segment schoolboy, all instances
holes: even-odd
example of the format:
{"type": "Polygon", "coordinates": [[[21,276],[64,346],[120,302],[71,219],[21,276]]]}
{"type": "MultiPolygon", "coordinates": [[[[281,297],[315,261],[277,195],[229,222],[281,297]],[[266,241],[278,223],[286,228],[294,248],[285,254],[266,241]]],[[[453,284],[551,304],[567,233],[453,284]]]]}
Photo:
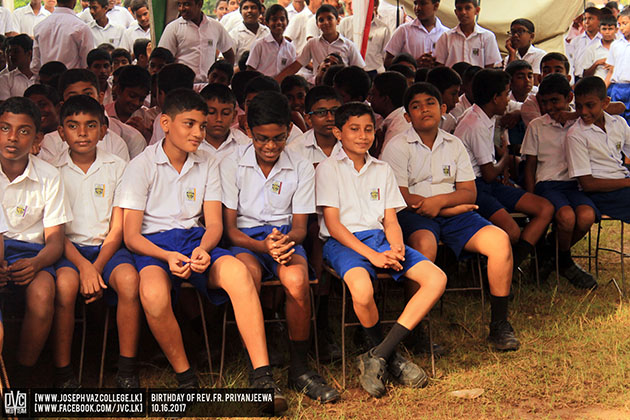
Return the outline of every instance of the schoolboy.
{"type": "Polygon", "coordinates": [[[448,67],[436,67],[428,72],[426,82],[431,84],[437,88],[440,93],[441,100],[446,107],[446,111],[441,119],[440,128],[449,133],[453,132],[457,124],[457,120],[451,113],[459,101],[459,92],[462,84],[462,80],[454,70],[448,67]]]}
{"type": "Polygon", "coordinates": [[[303,8],[301,12],[292,17],[287,27],[285,35],[294,45],[298,54],[300,54],[304,48],[307,42],[307,33],[306,35],[307,24],[310,18],[315,15],[318,10],[323,4],[322,0],[310,0],[307,5],[303,8]]]}
{"type": "Polygon", "coordinates": [[[58,85],[59,76],[67,70],[66,66],[62,63],[58,61],[52,61],[44,64],[41,68],[38,75],[40,83],[50,86],[56,89],[58,85]]]}
{"type": "Polygon", "coordinates": [[[482,67],[494,67],[500,65],[502,60],[494,33],[476,24],[476,16],[480,13],[479,0],[455,0],[455,13],[459,23],[456,27],[447,31],[438,39],[434,52],[435,62],[449,67],[458,62],[463,61],[482,67]]]}
{"type": "Polygon", "coordinates": [[[150,55],[149,60],[149,65],[148,69],[151,75],[157,74],[162,68],[168,64],[171,64],[175,62],[175,59],[173,55],[169,50],[165,48],[158,47],[154,48],[150,55]]]}
{"type": "Polygon", "coordinates": [[[606,83],[608,87],[608,94],[612,101],[619,101],[624,103],[626,109],[623,114],[626,121],[630,121],[630,113],[627,109],[630,104],[630,72],[627,68],[630,55],[627,51],[626,47],[630,41],[630,8],[625,8],[619,15],[618,21],[620,30],[622,37],[612,43],[606,63],[609,67],[606,79],[606,83]]]}
{"type": "Polygon", "coordinates": [[[90,13],[93,19],[88,25],[94,38],[94,48],[95,48],[104,43],[112,44],[116,49],[120,44],[123,35],[126,28],[111,22],[107,15],[109,7],[109,0],[90,0],[90,13]]]}
{"type": "Polygon", "coordinates": [[[491,318],[489,339],[498,351],[518,350],[519,343],[508,320],[508,303],[512,274],[512,257],[508,235],[504,231],[492,225],[473,210],[476,197],[475,177],[466,149],[460,140],[439,128],[446,107],[437,88],[427,83],[418,83],[409,88],[405,95],[405,115],[412,125],[408,130],[393,139],[383,151],[382,159],[391,165],[407,208],[397,214],[405,242],[432,261],[436,258],[439,240],[443,242],[459,257],[462,251],[480,253],[488,258],[487,271],[491,297],[491,318]]]}
{"type": "Polygon", "coordinates": [[[521,109],[524,102],[530,95],[534,86],[534,74],[530,63],[524,60],[513,60],[505,67],[505,72],[510,75],[510,92],[508,97],[509,101],[505,114],[499,119],[499,129],[507,129],[509,142],[511,147],[510,152],[516,154],[515,148],[522,143],[526,128],[521,116],[521,109]]]}
{"type": "Polygon", "coordinates": [[[148,71],[138,66],[133,66],[126,66],[122,68],[116,84],[113,89],[116,95],[116,100],[105,107],[108,115],[113,118],[116,118],[125,124],[137,110],[141,108],[146,97],[149,93],[151,85],[151,77],[148,71]]]}
{"type": "Polygon", "coordinates": [[[164,30],[159,42],[159,46],[170,50],[179,63],[189,66],[196,74],[196,82],[206,82],[208,70],[215,60],[217,49],[223,54],[224,59],[231,63],[235,63],[234,44],[228,33],[220,23],[206,16],[202,10],[203,0],[183,0],[178,3],[178,10],[180,17],[169,23],[164,30]]]}
{"type": "Polygon", "coordinates": [[[133,60],[132,59],[131,53],[127,50],[123,48],[117,48],[111,53],[112,63],[112,75],[119,68],[126,66],[131,65],[133,60]]]}
{"type": "Polygon", "coordinates": [[[424,317],[443,293],[447,279],[442,271],[418,252],[404,245],[402,234],[395,213],[406,205],[397,187],[394,175],[389,165],[373,158],[367,153],[374,139],[374,118],[371,108],[365,104],[353,102],[342,105],[335,114],[334,134],[342,143],[342,149],[321,163],[316,170],[316,195],[320,226],[320,237],[325,240],[324,258],[345,282],[351,293],[355,312],[373,348],[358,357],[361,385],[371,396],[380,397],[386,393],[383,379],[386,369],[397,382],[414,387],[424,387],[427,383],[427,376],[419,367],[396,351],[396,347],[424,317]],[[395,280],[401,281],[403,276],[421,286],[409,301],[394,326],[384,339],[373,294],[372,280],[376,277],[376,268],[386,269],[395,280]]]}
{"type": "Polygon", "coordinates": [[[335,75],[333,81],[333,86],[338,92],[344,103],[354,101],[362,102],[366,100],[371,86],[372,81],[366,71],[362,68],[358,66],[350,66],[340,69],[335,75]]]}
{"type": "Polygon", "coordinates": [[[535,27],[533,22],[528,19],[520,18],[513,21],[510,26],[509,37],[506,41],[506,47],[508,54],[505,60],[505,67],[513,61],[519,60],[523,60],[529,63],[534,72],[536,86],[540,81],[540,63],[546,52],[539,48],[535,47],[532,43],[535,37],[535,27]]]}
{"type": "Polygon", "coordinates": [[[22,96],[25,90],[30,86],[35,83],[35,75],[30,68],[31,64],[33,40],[26,34],[20,34],[6,40],[7,50],[7,54],[11,63],[15,68],[4,75],[0,76],[0,100],[5,100],[13,96],[22,96]]]}
{"type": "Polygon", "coordinates": [[[601,40],[588,47],[583,57],[583,61],[581,66],[584,70],[582,76],[597,76],[605,80],[608,72],[606,61],[609,54],[612,43],[616,40],[617,30],[617,20],[612,16],[606,15],[601,17],[599,30],[601,35],[601,40]]]}
{"type": "Polygon", "coordinates": [[[272,5],[265,11],[265,20],[271,32],[261,39],[256,40],[252,45],[247,63],[247,70],[256,70],[267,76],[275,77],[288,65],[296,60],[296,51],[292,42],[285,39],[283,35],[288,23],[288,16],[285,8],[279,5],[272,5]]]}
{"type": "Polygon", "coordinates": [[[9,229],[4,235],[4,259],[7,263],[8,283],[25,291],[25,309],[17,358],[17,370],[12,377],[12,383],[16,386],[36,385],[30,382],[33,368],[43,348],[51,328],[54,310],[55,288],[55,272],[52,266],[62,256],[64,239],[64,224],[72,220],[72,214],[64,195],[64,187],[57,170],[52,166],[29,153],[34,141],[41,136],[40,127],[41,118],[37,106],[27,98],[13,97],[0,104],[0,187],[3,192],[2,210],[9,229]]]}
{"type": "Polygon", "coordinates": [[[583,78],[575,87],[575,96],[576,110],[581,118],[568,130],[566,147],[569,177],[577,178],[582,189],[593,201],[602,214],[628,222],[630,221],[630,173],[623,163],[621,152],[626,156],[630,156],[630,129],[623,118],[609,114],[604,110],[610,99],[606,94],[605,83],[595,76],[583,78]]]}
{"type": "Polygon", "coordinates": [[[457,121],[462,117],[466,110],[467,110],[471,107],[473,103],[472,84],[474,77],[482,68],[478,66],[469,66],[464,72],[462,79],[462,85],[460,89],[461,94],[458,102],[450,113],[457,121]]]}
{"type": "Polygon", "coordinates": [[[55,304],[54,333],[54,359],[56,383],[61,388],[77,387],[78,383],[72,372],[71,352],[76,296],[79,291],[87,303],[100,299],[109,285],[116,293],[118,298],[117,317],[120,351],[116,383],[119,388],[139,388],[139,381],[136,364],[137,347],[140,327],[140,305],[138,293],[138,276],[132,256],[126,248],[122,247],[122,209],[118,207],[117,193],[126,164],[124,160],[97,148],[97,144],[106,132],[105,115],[98,101],[85,95],[76,95],[64,102],[60,112],[59,134],[69,148],[57,163],[66,194],[66,198],[75,216],[66,226],[64,246],[64,257],[54,265],[57,273],[55,304]]]}
{"type": "Polygon", "coordinates": [[[120,207],[124,209],[124,240],[134,257],[140,276],[139,294],[150,329],[174,370],[179,388],[198,388],[198,380],[187,359],[180,330],[171,307],[171,290],[178,290],[184,280],[189,281],[216,305],[231,299],[238,327],[254,368],[250,380],[251,387],[274,388],[276,412],[286,410],[286,400],[273,381],[266,351],[262,313],[255,286],[247,269],[227,251],[216,246],[222,235],[220,178],[217,161],[197,148],[203,141],[206,123],[207,106],[204,100],[192,90],[176,89],[165,98],[161,120],[165,136],[163,140],[147,149],[126,168],[120,193],[120,207]],[[204,216],[204,228],[199,222],[204,216]]]}
{"type": "Polygon", "coordinates": [[[578,187],[578,182],[570,178],[568,173],[565,146],[567,132],[576,120],[572,120],[562,123],[556,120],[560,114],[569,110],[573,96],[569,82],[562,74],[551,74],[542,81],[537,95],[543,116],[533,120],[528,127],[521,148],[521,155],[525,157],[525,189],[547,199],[554,205],[560,274],[577,287],[590,289],[598,285],[590,274],[581,269],[572,259],[570,248],[588,232],[597,215],[597,211],[593,203],[578,187]]]}
{"type": "Polygon", "coordinates": [[[573,80],[578,80],[583,75],[582,58],[588,47],[596,43],[601,39],[601,35],[599,31],[601,11],[596,7],[587,7],[584,12],[583,17],[583,24],[584,30],[581,34],[569,41],[565,40],[565,50],[572,68],[572,72],[573,80]]]}
{"type": "Polygon", "coordinates": [[[101,101],[105,105],[107,105],[113,101],[112,88],[110,84],[110,77],[112,73],[112,55],[103,49],[95,48],[88,54],[87,61],[87,69],[94,73],[98,80],[98,88],[103,97],[101,101]]]}
{"type": "Polygon", "coordinates": [[[44,135],[58,129],[59,123],[58,113],[60,105],[60,99],[56,90],[46,85],[36,84],[29,87],[24,93],[24,97],[28,98],[36,104],[39,109],[41,117],[41,131],[44,135]]]}
{"type": "Polygon", "coordinates": [[[503,115],[507,107],[510,76],[504,71],[485,69],[478,72],[473,81],[473,91],[474,103],[470,111],[463,116],[454,132],[455,136],[461,139],[468,152],[476,178],[477,195],[475,204],[479,206],[478,212],[485,218],[508,233],[513,247],[514,269],[518,268],[527,256],[534,250],[534,246],[546,231],[553,214],[553,206],[545,199],[511,185],[505,185],[502,181],[508,182],[506,174],[511,157],[507,150],[507,140],[503,138],[497,162],[494,141],[495,119],[492,117],[503,115]],[[529,223],[521,230],[510,214],[515,211],[527,214],[530,219],[529,223]]]}
{"type": "Polygon", "coordinates": [[[24,6],[17,8],[13,11],[13,15],[17,21],[19,27],[18,32],[33,37],[34,31],[34,26],[42,21],[51,14],[50,12],[43,7],[41,0],[32,0],[24,6]]]}
{"type": "Polygon", "coordinates": [[[208,84],[218,83],[229,87],[234,73],[234,67],[228,62],[224,60],[217,60],[211,67],[208,74],[208,84]]]}
{"type": "Polygon", "coordinates": [[[309,88],[308,82],[302,76],[296,75],[291,75],[284,79],[281,84],[281,91],[288,99],[291,107],[291,111],[300,113],[303,117],[305,114],[305,98],[309,88]]]}
{"type": "Polygon", "coordinates": [[[323,79],[325,75],[330,67],[338,65],[345,66],[341,57],[338,53],[333,52],[327,55],[316,70],[315,74],[314,85],[318,86],[319,85],[324,84],[323,79]]]}
{"type": "Polygon", "coordinates": [[[149,57],[147,51],[147,49],[151,41],[148,39],[140,38],[134,41],[132,52],[133,52],[134,63],[139,66],[143,68],[148,70],[149,62],[149,57]]]}
{"type": "Polygon", "coordinates": [[[308,359],[310,324],[309,273],[305,251],[301,245],[306,233],[308,214],[314,213],[314,167],[299,155],[284,149],[291,125],[288,101],[278,92],[265,91],[258,94],[248,106],[248,124],[253,140],[240,156],[232,155],[221,162],[221,184],[223,188],[224,215],[226,235],[232,245],[231,251],[247,266],[258,288],[261,281],[276,276],[284,286],[286,297],[286,310],[290,342],[291,360],[289,370],[289,386],[323,403],[336,401],[340,396],[337,390],[327,385],[323,378],[309,368],[308,359]]]}
{"type": "Polygon", "coordinates": [[[375,140],[379,144],[372,150],[374,155],[378,156],[388,142],[394,137],[404,131],[409,127],[409,122],[405,119],[403,103],[404,93],[407,88],[407,81],[404,76],[397,72],[387,71],[376,76],[370,89],[368,96],[368,100],[374,112],[381,116],[383,120],[375,135],[375,140]]]}
{"type": "Polygon", "coordinates": [[[228,13],[228,1],[226,0],[218,0],[216,3],[214,11],[215,16],[215,19],[220,21],[223,16],[228,13]]]}
{"type": "Polygon", "coordinates": [[[239,146],[246,144],[250,142],[248,137],[232,126],[237,114],[236,105],[236,99],[230,88],[222,84],[215,83],[209,84],[203,88],[200,94],[206,102],[208,109],[205,141],[199,146],[199,150],[207,151],[211,155],[220,161],[234,153],[238,153],[239,146]]]}
{"type": "Polygon", "coordinates": [[[235,60],[238,62],[245,51],[250,51],[254,42],[265,37],[270,34],[270,28],[260,23],[259,18],[261,15],[261,10],[262,6],[260,0],[241,0],[239,4],[239,9],[243,19],[240,23],[229,32],[230,36],[234,42],[234,46],[235,60]]]}
{"type": "Polygon", "coordinates": [[[322,35],[318,37],[309,39],[304,47],[297,60],[284,69],[275,79],[282,81],[286,76],[294,74],[304,66],[308,65],[312,61],[313,68],[317,69],[320,63],[326,56],[332,52],[337,52],[342,58],[345,64],[362,68],[365,67],[365,63],[354,43],[341,35],[337,32],[338,11],[332,5],[324,4],[316,11],[316,16],[318,28],[322,31],[322,35]]]}
{"type": "Polygon", "coordinates": [[[132,52],[135,42],[139,39],[146,39],[150,40],[151,36],[150,31],[150,15],[147,0],[132,0],[130,8],[133,15],[136,21],[127,28],[124,32],[120,43],[120,47],[132,52]]]}
{"type": "Polygon", "coordinates": [[[434,59],[433,54],[438,40],[444,32],[450,29],[441,23],[440,19],[435,16],[440,4],[440,0],[414,0],[413,4],[413,8],[416,18],[412,22],[404,23],[397,28],[385,48],[386,55],[384,63],[386,68],[390,66],[394,57],[403,52],[411,54],[418,64],[419,67],[432,67],[434,63],[434,59]]]}

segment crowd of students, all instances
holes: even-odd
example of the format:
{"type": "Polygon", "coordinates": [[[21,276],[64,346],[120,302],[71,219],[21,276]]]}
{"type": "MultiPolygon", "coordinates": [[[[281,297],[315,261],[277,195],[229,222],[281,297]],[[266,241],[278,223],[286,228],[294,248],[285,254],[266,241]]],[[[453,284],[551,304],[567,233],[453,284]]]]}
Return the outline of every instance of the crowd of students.
{"type": "Polygon", "coordinates": [[[318,0],[264,6],[257,0],[217,1],[217,21],[202,14],[200,0],[178,0],[180,17],[167,25],[157,47],[150,47],[147,1],[132,0],[130,9],[95,0],[77,17],[74,13],[75,0],[59,0],[52,14],[34,0],[31,13],[16,11],[21,34],[8,37],[4,45],[9,64],[0,77],[0,189],[2,193],[0,286],[25,295],[25,309],[16,361],[11,372],[15,385],[26,386],[51,331],[56,387],[78,388],[70,359],[77,295],[88,303],[104,297],[116,310],[119,339],[117,387],[140,387],[137,359],[142,313],[182,388],[198,387],[172,306],[183,281],[192,283],[214,306],[230,301],[248,358],[250,386],[274,389],[275,412],[286,411],[287,402],[271,371],[278,336],[266,332],[263,321],[279,309],[261,291],[262,282],[277,277],[283,286],[290,354],[287,385],[323,403],[339,400],[340,394],[309,366],[310,337],[318,334],[323,361],[339,358],[339,349],[328,325],[328,284],[319,284],[318,331],[311,331],[310,279],[321,278],[324,261],[346,282],[367,350],[357,358],[361,386],[374,397],[385,395],[385,378],[416,388],[427,385],[426,373],[397,349],[402,341],[411,349],[428,351],[419,324],[445,290],[447,276],[434,262],[441,242],[459,257],[470,252],[486,256],[491,316],[488,339],[498,351],[516,350],[521,346],[507,315],[513,274],[538,247],[543,278],[553,269],[557,243],[559,272],[578,288],[594,289],[598,282],[572,260],[571,248],[602,214],[630,222],[630,175],[623,158],[630,155],[630,129],[624,117],[630,98],[626,47],[630,40],[630,10],[588,8],[567,37],[567,56],[534,48],[535,25],[527,19],[513,20],[503,60],[494,34],[475,23],[480,10],[477,0],[455,0],[456,28],[447,29],[436,16],[439,0],[415,0],[416,19],[394,26],[406,17],[397,9],[376,7],[365,59],[352,39],[352,15],[339,21],[338,3],[318,0]],[[379,269],[405,284],[406,305],[393,327],[384,335],[371,285],[379,269]],[[514,222],[511,212],[524,213],[529,218],[523,227],[514,222]]]}

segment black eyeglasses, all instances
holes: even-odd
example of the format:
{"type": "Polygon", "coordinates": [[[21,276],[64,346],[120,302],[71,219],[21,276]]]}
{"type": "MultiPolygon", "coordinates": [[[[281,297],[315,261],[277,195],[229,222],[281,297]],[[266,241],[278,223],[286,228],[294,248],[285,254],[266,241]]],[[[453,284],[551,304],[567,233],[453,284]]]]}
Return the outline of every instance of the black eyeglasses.
{"type": "Polygon", "coordinates": [[[272,142],[276,144],[280,144],[285,143],[288,137],[288,134],[284,133],[286,134],[279,135],[275,137],[269,138],[257,138],[252,132],[253,140],[256,142],[262,144],[266,144],[270,142],[272,142]]]}
{"type": "Polygon", "coordinates": [[[334,108],[326,109],[324,108],[312,110],[312,111],[307,114],[309,115],[314,115],[318,117],[325,117],[329,112],[333,117],[338,108],[340,107],[332,107],[334,108]]]}
{"type": "Polygon", "coordinates": [[[515,29],[517,30],[512,30],[507,32],[507,35],[511,36],[516,35],[520,36],[524,34],[525,33],[530,33],[532,32],[524,29],[515,29]]]}

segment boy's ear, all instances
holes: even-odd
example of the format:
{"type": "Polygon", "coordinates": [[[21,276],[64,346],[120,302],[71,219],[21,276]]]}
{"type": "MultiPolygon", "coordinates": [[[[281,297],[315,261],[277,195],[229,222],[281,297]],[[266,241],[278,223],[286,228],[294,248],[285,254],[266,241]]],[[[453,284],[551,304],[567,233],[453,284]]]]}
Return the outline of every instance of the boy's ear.
{"type": "MultiPolygon", "coordinates": [[[[57,129],[59,135],[62,140],[63,141],[65,142],[66,141],[65,137],[65,133],[62,125],[59,125],[57,129]]],[[[40,134],[40,132],[37,133],[40,134]]],[[[42,137],[43,139],[43,136],[42,137]]],[[[41,139],[40,140],[41,142],[41,139]]]]}
{"type": "Polygon", "coordinates": [[[105,124],[101,124],[100,128],[100,132],[99,141],[103,139],[105,136],[108,130],[108,126],[105,124]]]}
{"type": "Polygon", "coordinates": [[[411,118],[409,114],[405,111],[404,116],[405,120],[409,123],[411,123],[411,118]]]}
{"type": "Polygon", "coordinates": [[[605,96],[607,97],[602,101],[602,108],[605,110],[609,105],[611,101],[611,98],[609,96],[605,96]]]}
{"type": "Polygon", "coordinates": [[[312,119],[310,114],[305,112],[304,117],[305,122],[309,128],[312,128],[312,119]]]}
{"type": "Polygon", "coordinates": [[[442,103],[440,107],[441,112],[441,116],[444,116],[446,114],[447,106],[446,104],[442,103]]]}
{"type": "Polygon", "coordinates": [[[98,96],[98,100],[101,105],[103,104],[105,93],[103,92],[99,92],[98,96]]]}
{"type": "Polygon", "coordinates": [[[573,101],[574,97],[574,96],[573,92],[569,92],[568,96],[567,94],[567,99],[568,103],[571,103],[573,101]]]}
{"type": "Polygon", "coordinates": [[[166,114],[163,113],[160,118],[160,125],[162,128],[165,134],[168,134],[170,129],[170,125],[172,124],[172,120],[170,116],[166,114]]]}
{"type": "Polygon", "coordinates": [[[335,126],[335,127],[332,128],[332,132],[335,137],[337,140],[341,141],[342,137],[341,135],[342,133],[340,129],[335,126]]]}
{"type": "Polygon", "coordinates": [[[477,16],[480,12],[480,8],[478,5],[475,9],[475,13],[477,16]]]}

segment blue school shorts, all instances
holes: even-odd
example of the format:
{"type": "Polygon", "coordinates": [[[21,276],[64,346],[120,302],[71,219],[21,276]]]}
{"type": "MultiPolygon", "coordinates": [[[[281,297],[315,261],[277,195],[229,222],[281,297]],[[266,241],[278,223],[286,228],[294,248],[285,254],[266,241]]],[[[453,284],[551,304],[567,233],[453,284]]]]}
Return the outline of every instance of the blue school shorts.
{"type": "MultiPolygon", "coordinates": [[[[4,258],[7,262],[10,265],[21,259],[36,257],[39,252],[44,248],[44,244],[33,243],[10,239],[5,239],[4,241],[5,253],[4,258]]],[[[53,265],[42,268],[41,271],[45,271],[51,274],[56,281],[56,273],[53,265]]]]}
{"type": "Polygon", "coordinates": [[[592,200],[583,192],[579,190],[578,181],[544,181],[536,184],[534,192],[538,195],[543,197],[550,201],[554,206],[556,212],[561,208],[565,206],[569,206],[574,209],[581,205],[586,205],[591,207],[595,210],[597,219],[599,219],[600,215],[599,211],[592,200]]]}
{"type": "MultiPolygon", "coordinates": [[[[135,262],[131,253],[125,248],[123,247],[117,250],[105,266],[102,273],[102,277],[106,284],[109,285],[109,279],[114,269],[121,264],[129,264],[135,268],[135,262]]],[[[75,247],[83,257],[92,263],[96,260],[101,250],[101,246],[83,246],[74,244],[75,247]]],[[[117,304],[117,296],[113,288],[109,287],[104,292],[104,296],[107,304],[112,306],[117,304]]],[[[79,273],[79,271],[75,265],[65,257],[62,257],[55,265],[55,271],[63,267],[68,267],[79,273]]]]}
{"type": "Polygon", "coordinates": [[[630,107],[630,83],[615,83],[610,85],[607,92],[610,97],[612,101],[618,101],[624,103],[626,109],[621,115],[630,125],[630,111],[628,110],[630,107]]]}
{"type": "MultiPolygon", "coordinates": [[[[241,253],[246,253],[255,257],[263,269],[263,281],[267,281],[278,277],[278,263],[274,260],[272,256],[266,253],[258,253],[242,247],[233,246],[230,249],[233,255],[237,255],[241,253]]],[[[281,233],[286,234],[292,229],[290,225],[275,226],[269,225],[264,225],[251,228],[246,228],[240,229],[243,233],[256,240],[263,240],[272,232],[273,228],[278,229],[281,233]]],[[[295,250],[293,255],[298,255],[304,258],[308,264],[308,259],[305,251],[302,245],[296,244],[294,247],[295,250]]],[[[312,281],[315,277],[313,270],[309,268],[309,277],[312,281]]]]}
{"type": "MultiPolygon", "coordinates": [[[[175,296],[173,300],[174,302],[184,280],[190,283],[202,294],[207,297],[215,305],[220,305],[230,300],[227,294],[223,289],[208,289],[207,284],[208,280],[209,270],[213,263],[223,256],[233,256],[230,252],[222,248],[216,247],[210,251],[211,263],[207,270],[203,273],[192,272],[188,279],[183,279],[172,274],[166,262],[155,258],[143,255],[133,254],[136,267],[139,273],[143,268],[150,266],[157,266],[161,268],[169,275],[175,296]]],[[[196,227],[189,229],[174,229],[144,236],[155,245],[167,251],[175,251],[187,256],[191,255],[193,250],[200,244],[201,239],[205,232],[204,227],[196,227]]]]}
{"type": "Polygon", "coordinates": [[[476,211],[486,219],[490,219],[492,215],[503,208],[509,213],[516,212],[515,207],[518,202],[526,192],[522,189],[509,186],[503,184],[498,181],[494,181],[490,183],[485,182],[481,177],[476,178],[477,196],[476,203],[480,208],[476,211]]]}
{"type": "Polygon", "coordinates": [[[407,210],[403,210],[398,213],[398,220],[402,230],[405,241],[415,232],[419,230],[427,230],[434,234],[437,244],[440,240],[446,245],[455,253],[456,257],[460,256],[466,244],[481,228],[492,224],[477,213],[472,211],[449,217],[436,217],[432,219],[407,210]]]}
{"type": "Polygon", "coordinates": [[[622,220],[626,223],[630,223],[630,186],[619,190],[608,192],[589,193],[588,195],[593,201],[601,213],[616,219],[622,220]]]}
{"type": "MultiPolygon", "coordinates": [[[[376,279],[376,270],[369,260],[355,251],[343,245],[333,238],[329,238],[325,243],[323,249],[323,257],[342,279],[350,269],[358,267],[364,268],[369,274],[373,281],[376,279]]],[[[377,229],[353,233],[359,240],[369,247],[378,252],[383,252],[391,249],[383,230],[377,229]]],[[[404,275],[407,271],[418,263],[429,260],[424,255],[409,246],[405,246],[405,261],[402,262],[403,270],[397,271],[391,269],[385,270],[397,281],[402,281],[404,275]]]]}

